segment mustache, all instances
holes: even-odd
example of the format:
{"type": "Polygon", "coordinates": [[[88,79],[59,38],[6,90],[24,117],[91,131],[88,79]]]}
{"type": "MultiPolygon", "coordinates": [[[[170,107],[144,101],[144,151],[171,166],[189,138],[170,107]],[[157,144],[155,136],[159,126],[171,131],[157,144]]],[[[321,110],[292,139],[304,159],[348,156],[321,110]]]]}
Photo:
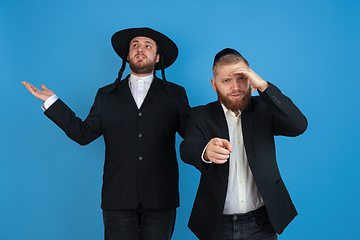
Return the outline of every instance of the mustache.
{"type": "Polygon", "coordinates": [[[228,93],[228,95],[238,94],[242,94],[245,95],[246,93],[246,91],[242,91],[239,90],[235,91],[228,93]]]}

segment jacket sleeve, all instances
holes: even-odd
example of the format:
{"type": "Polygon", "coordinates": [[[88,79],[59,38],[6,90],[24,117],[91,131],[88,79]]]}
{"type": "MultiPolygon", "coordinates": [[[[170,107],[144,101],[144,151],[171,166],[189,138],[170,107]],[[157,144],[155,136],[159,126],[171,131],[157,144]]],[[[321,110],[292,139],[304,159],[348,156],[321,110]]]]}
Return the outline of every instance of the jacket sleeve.
{"type": "Polygon", "coordinates": [[[179,135],[183,138],[185,137],[186,126],[190,110],[190,108],[187,96],[184,88],[183,87],[180,96],[178,110],[179,117],[178,124],[178,131],[179,135]]]}
{"type": "Polygon", "coordinates": [[[98,91],[94,103],[85,121],[76,116],[74,112],[63,102],[59,99],[47,109],[44,113],[51,120],[65,132],[68,137],[76,142],[81,145],[85,145],[88,144],[97,138],[102,135],[101,120],[101,97],[98,91]]]}
{"type": "Polygon", "coordinates": [[[194,166],[200,171],[205,170],[213,164],[204,163],[201,157],[204,149],[207,145],[208,141],[199,126],[196,122],[196,108],[191,108],[190,113],[187,124],[185,137],[180,146],[180,151],[181,159],[186,163],[194,166]]]}
{"type": "Polygon", "coordinates": [[[261,98],[267,105],[270,109],[274,118],[272,118],[273,124],[274,135],[293,136],[291,137],[297,136],[303,133],[307,128],[308,123],[306,118],[293,102],[286,96],[276,87],[273,84],[269,83],[269,87],[263,92],[258,91],[261,98]]]}

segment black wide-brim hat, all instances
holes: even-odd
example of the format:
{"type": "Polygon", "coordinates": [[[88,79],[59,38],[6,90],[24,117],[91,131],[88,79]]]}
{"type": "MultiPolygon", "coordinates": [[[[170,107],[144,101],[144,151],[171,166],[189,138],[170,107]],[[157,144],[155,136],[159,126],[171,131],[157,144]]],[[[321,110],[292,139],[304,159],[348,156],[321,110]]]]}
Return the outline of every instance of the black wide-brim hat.
{"type": "Polygon", "coordinates": [[[140,28],[133,28],[122,30],[117,32],[112,36],[111,41],[113,47],[116,53],[125,61],[127,61],[127,55],[130,42],[133,38],[141,36],[150,38],[155,41],[160,49],[160,58],[159,62],[155,66],[155,70],[159,70],[162,69],[161,65],[161,61],[163,61],[163,67],[164,69],[172,65],[175,61],[178,55],[178,49],[175,43],[169,38],[163,34],[150,28],[144,27],[140,28]]]}

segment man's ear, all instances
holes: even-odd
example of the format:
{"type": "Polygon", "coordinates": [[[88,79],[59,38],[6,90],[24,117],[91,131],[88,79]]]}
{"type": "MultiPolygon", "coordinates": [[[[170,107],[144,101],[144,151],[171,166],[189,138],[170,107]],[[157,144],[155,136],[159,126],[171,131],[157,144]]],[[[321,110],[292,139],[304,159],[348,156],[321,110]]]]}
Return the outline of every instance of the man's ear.
{"type": "Polygon", "coordinates": [[[212,86],[215,92],[217,91],[215,81],[214,77],[213,79],[212,77],[211,82],[212,86]]]}
{"type": "Polygon", "coordinates": [[[157,54],[156,59],[156,63],[158,63],[160,59],[160,54],[157,54]]]}

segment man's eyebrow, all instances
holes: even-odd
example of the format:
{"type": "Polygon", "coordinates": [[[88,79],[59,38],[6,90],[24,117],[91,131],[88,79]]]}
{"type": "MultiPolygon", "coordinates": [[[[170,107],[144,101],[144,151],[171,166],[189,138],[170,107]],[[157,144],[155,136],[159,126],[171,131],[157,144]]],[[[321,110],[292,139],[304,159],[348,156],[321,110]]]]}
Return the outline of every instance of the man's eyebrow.
{"type": "Polygon", "coordinates": [[[152,42],[148,41],[145,42],[148,43],[152,45],[154,45],[152,42]]]}
{"type": "MultiPolygon", "coordinates": [[[[132,44],[136,42],[136,43],[140,43],[139,42],[138,40],[134,40],[129,43],[132,44]]],[[[152,45],[155,45],[150,41],[146,41],[144,42],[152,45]]]]}

